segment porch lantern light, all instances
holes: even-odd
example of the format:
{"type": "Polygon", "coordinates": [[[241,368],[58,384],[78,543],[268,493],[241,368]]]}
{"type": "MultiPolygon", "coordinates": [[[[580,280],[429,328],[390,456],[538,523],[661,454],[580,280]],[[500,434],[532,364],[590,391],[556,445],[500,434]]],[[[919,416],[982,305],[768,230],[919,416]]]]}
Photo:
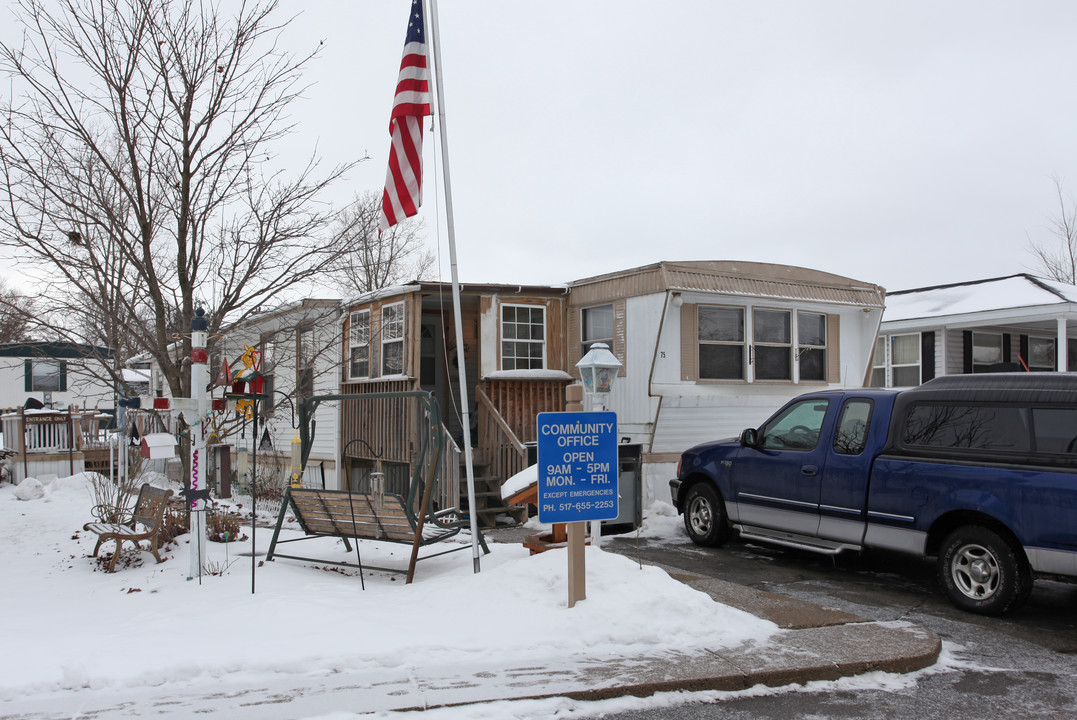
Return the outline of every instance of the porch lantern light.
{"type": "Polygon", "coordinates": [[[580,372],[584,393],[591,398],[592,409],[604,410],[607,397],[615,383],[622,364],[610,350],[606,343],[597,342],[591,345],[590,349],[576,365],[580,372]]]}

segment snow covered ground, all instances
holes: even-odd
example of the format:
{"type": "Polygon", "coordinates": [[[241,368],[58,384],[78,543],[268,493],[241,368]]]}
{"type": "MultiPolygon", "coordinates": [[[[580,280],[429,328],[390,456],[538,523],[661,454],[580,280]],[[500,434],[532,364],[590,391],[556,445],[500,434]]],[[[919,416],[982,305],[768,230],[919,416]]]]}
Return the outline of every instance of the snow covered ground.
{"type": "MultiPolygon", "coordinates": [[[[81,475],[52,481],[37,499],[19,500],[12,485],[0,486],[0,574],[6,612],[1,613],[0,716],[40,713],[42,708],[71,714],[111,696],[133,698],[94,717],[138,717],[129,705],[155,698],[178,698],[198,692],[189,712],[210,712],[216,697],[259,686],[300,693],[334,678],[355,690],[391,676],[413,677],[424,672],[450,678],[456,670],[470,682],[499,682],[496,669],[545,662],[579,666],[602,660],[766,642],[775,625],[718,603],[655,569],[594,548],[587,551],[587,600],[567,608],[567,557],[563,550],[532,556],[519,544],[494,544],[474,575],[470,549],[419,563],[415,583],[407,587],[401,576],[366,572],[364,591],[355,570],[280,559],[254,568],[254,595],[249,542],[207,543],[206,576],[188,581],[189,548],[184,535],[164,553],[168,560],[158,565],[147,552],[120,558],[123,569],[109,575],[90,554],[97,537],[81,530],[93,504],[88,477],[81,475]]],[[[686,700],[681,698],[630,698],[593,703],[548,700],[514,701],[512,710],[483,705],[454,708],[445,717],[571,717],[686,700]]],[[[406,567],[410,547],[366,542],[361,545],[363,564],[406,567]]],[[[674,537],[684,532],[671,508],[657,508],[642,531],[647,537],[674,537]]],[[[325,692],[313,716],[343,720],[378,711],[380,707],[333,706],[334,693],[325,692]]],[[[302,542],[304,555],[355,561],[338,540],[320,539],[302,542]]],[[[257,718],[295,717],[293,708],[261,706],[257,718]]],[[[271,531],[258,529],[257,549],[260,554],[268,547],[271,531]]],[[[103,556],[113,551],[111,541],[102,548],[103,556]]]]}

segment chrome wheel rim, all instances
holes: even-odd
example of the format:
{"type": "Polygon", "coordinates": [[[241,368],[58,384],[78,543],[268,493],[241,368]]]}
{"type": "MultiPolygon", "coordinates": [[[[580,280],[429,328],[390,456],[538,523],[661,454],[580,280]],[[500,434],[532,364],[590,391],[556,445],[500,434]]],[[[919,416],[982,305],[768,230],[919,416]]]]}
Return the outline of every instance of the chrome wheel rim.
{"type": "Polygon", "coordinates": [[[693,532],[699,536],[706,536],[711,530],[713,523],[713,512],[709,502],[705,498],[696,496],[691,502],[688,516],[693,532]]]}
{"type": "Polygon", "coordinates": [[[963,595],[975,600],[985,600],[991,598],[998,590],[1001,579],[1001,572],[998,559],[988,548],[978,544],[971,543],[961,546],[955,554],[951,563],[951,576],[956,586],[963,595]]]}

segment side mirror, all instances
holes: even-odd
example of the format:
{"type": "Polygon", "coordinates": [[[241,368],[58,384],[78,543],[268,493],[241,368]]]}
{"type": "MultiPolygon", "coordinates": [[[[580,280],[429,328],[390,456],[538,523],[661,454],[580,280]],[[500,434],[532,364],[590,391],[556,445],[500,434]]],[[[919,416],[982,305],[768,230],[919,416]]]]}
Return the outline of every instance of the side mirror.
{"type": "Polygon", "coordinates": [[[753,428],[750,428],[743,431],[740,437],[740,443],[742,446],[753,447],[757,447],[757,430],[753,428]]]}

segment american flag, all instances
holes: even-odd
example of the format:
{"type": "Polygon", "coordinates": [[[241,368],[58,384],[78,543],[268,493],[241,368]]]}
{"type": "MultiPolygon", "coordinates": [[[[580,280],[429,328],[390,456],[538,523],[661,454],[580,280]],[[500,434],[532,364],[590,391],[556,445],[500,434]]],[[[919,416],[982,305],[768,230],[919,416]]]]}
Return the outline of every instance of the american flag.
{"type": "Polygon", "coordinates": [[[413,0],[390,123],[391,145],[383,199],[379,232],[393,226],[405,218],[417,214],[421,202],[423,117],[431,114],[430,75],[427,59],[422,0],[413,0]]]}

